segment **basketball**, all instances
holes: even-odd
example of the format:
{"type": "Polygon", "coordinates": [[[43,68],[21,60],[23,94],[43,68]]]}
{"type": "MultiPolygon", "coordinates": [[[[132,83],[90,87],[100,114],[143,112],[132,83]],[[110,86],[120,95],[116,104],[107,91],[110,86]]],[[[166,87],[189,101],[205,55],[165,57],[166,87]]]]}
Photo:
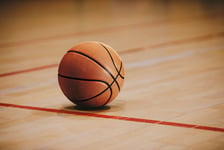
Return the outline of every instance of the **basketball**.
{"type": "Polygon", "coordinates": [[[69,49],[62,59],[59,65],[58,74],[58,79],[59,85],[62,91],[67,98],[72,102],[79,106],[88,108],[92,108],[101,107],[109,103],[116,98],[123,85],[124,79],[124,67],[122,61],[120,57],[114,49],[107,45],[103,43],[97,42],[84,42],[73,47],[69,49]]]}

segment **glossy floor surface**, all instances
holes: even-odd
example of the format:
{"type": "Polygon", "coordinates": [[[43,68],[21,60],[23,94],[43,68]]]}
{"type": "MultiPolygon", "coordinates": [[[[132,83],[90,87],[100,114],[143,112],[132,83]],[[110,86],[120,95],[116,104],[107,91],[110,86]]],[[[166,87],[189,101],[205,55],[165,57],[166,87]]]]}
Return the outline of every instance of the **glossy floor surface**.
{"type": "Polygon", "coordinates": [[[111,150],[127,149],[140,150],[158,149],[165,150],[187,150],[191,149],[200,150],[219,150],[224,149],[224,8],[223,1],[166,1],[159,0],[145,1],[141,0],[121,1],[98,0],[94,1],[78,0],[50,1],[0,1],[0,8],[0,84],[0,149],[8,150],[41,149],[62,150],[60,149],[111,150]],[[125,83],[118,97],[106,107],[96,110],[82,110],[65,98],[58,85],[57,78],[58,65],[62,57],[69,48],[83,41],[100,41],[109,45],[117,51],[123,60],[125,68],[125,83]]]}

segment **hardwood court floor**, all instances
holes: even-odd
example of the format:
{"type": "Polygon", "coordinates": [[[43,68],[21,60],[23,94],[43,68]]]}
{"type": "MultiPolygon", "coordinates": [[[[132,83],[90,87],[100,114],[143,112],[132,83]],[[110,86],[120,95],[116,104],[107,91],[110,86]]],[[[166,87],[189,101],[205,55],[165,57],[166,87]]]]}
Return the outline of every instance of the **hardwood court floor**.
{"type": "Polygon", "coordinates": [[[59,150],[64,149],[106,149],[110,150],[127,149],[150,150],[148,149],[185,150],[194,149],[219,150],[224,149],[224,16],[224,3],[220,1],[146,1],[141,0],[123,1],[98,0],[94,1],[68,1],[52,1],[0,1],[0,52],[0,83],[0,149],[6,150],[43,149],[59,150]],[[83,41],[101,41],[113,47],[120,55],[123,60],[126,74],[124,87],[118,97],[105,108],[97,110],[81,110],[65,98],[58,86],[57,77],[57,68],[61,58],[69,48],[83,41]]]}

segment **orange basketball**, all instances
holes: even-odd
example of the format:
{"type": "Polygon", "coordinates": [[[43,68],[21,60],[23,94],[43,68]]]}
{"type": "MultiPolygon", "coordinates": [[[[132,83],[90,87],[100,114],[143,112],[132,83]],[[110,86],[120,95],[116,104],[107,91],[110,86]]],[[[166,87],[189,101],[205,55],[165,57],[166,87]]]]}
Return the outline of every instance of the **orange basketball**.
{"type": "Polygon", "coordinates": [[[105,105],[109,103],[117,96],[123,85],[124,79],[124,67],[121,59],[117,53],[109,46],[105,44],[98,42],[86,42],[77,45],[68,50],[62,59],[59,66],[58,75],[58,79],[60,87],[66,97],[71,101],[76,104],[80,106],[89,108],[96,107],[100,107],[105,105]]]}

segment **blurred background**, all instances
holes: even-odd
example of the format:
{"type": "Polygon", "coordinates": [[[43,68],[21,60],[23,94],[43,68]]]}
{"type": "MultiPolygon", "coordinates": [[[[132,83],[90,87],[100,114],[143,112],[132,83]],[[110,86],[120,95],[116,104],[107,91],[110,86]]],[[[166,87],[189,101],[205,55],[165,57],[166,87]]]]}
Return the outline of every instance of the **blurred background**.
{"type": "MultiPolygon", "coordinates": [[[[62,0],[42,0],[38,1],[22,0],[4,0],[0,2],[0,46],[1,54],[0,61],[4,61],[3,57],[10,59],[12,55],[17,57],[12,60],[18,59],[18,70],[24,64],[20,61],[29,59],[33,51],[40,51],[34,54],[40,56],[44,59],[49,59],[48,63],[56,63],[65,50],[78,43],[84,41],[99,41],[107,43],[119,51],[172,40],[177,37],[181,38],[192,37],[200,30],[199,34],[215,32],[221,28],[223,29],[223,14],[223,1],[211,0],[133,0],[62,0]],[[59,52],[59,54],[51,53],[51,58],[46,58],[46,53],[55,51],[59,52]],[[20,46],[27,47],[22,51],[17,51],[20,46]],[[192,23],[191,19],[196,22],[192,23]]],[[[39,57],[34,57],[31,61],[37,61],[41,66],[43,61],[38,61],[39,57]]],[[[1,67],[1,72],[7,72],[7,68],[1,67]]]]}

